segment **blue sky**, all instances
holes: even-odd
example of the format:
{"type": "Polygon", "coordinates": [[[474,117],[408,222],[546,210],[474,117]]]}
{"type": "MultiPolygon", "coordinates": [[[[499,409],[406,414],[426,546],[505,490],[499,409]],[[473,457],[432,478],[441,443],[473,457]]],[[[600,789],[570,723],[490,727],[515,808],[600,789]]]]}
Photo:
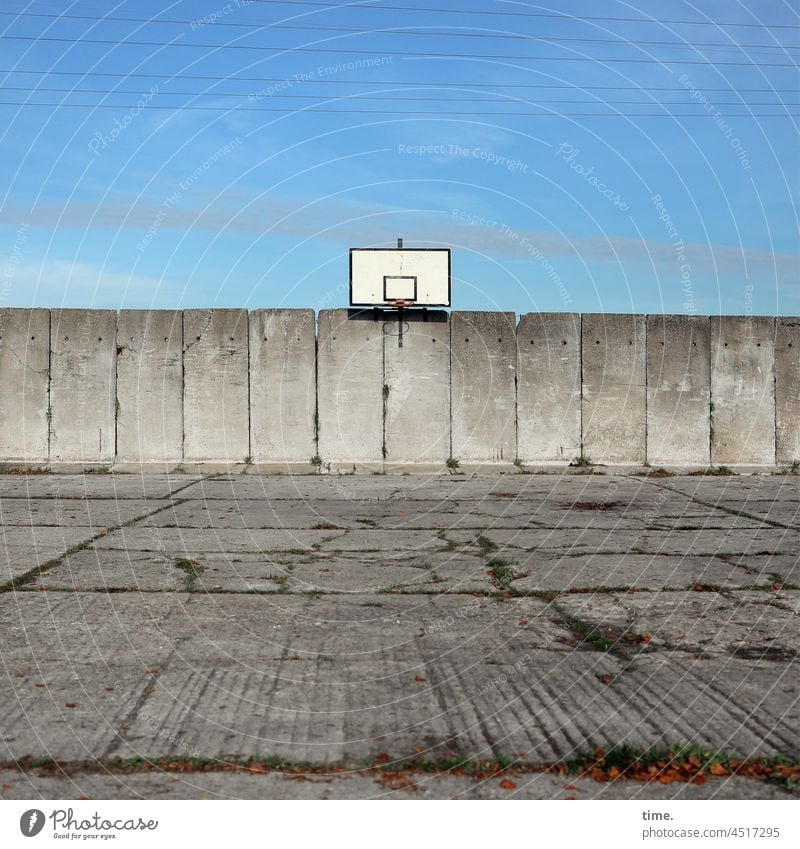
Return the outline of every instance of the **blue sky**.
{"type": "Polygon", "coordinates": [[[453,308],[561,311],[800,314],[800,147],[798,143],[800,15],[790,2],[573,2],[554,0],[551,6],[491,0],[388,0],[360,5],[230,0],[29,3],[4,0],[0,22],[0,146],[0,306],[88,306],[114,308],[225,306],[346,306],[349,247],[391,245],[402,235],[409,245],[453,248],[453,308]]]}

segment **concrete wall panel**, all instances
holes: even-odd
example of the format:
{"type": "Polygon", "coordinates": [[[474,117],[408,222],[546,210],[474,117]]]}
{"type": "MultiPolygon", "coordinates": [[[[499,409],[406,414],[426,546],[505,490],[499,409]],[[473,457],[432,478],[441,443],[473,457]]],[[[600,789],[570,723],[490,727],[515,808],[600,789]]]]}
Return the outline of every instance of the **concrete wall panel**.
{"type": "Polygon", "coordinates": [[[498,312],[451,312],[451,356],[452,456],[462,462],[513,462],[516,458],[516,321],[514,313],[498,312]]]}
{"type": "Polygon", "coordinates": [[[375,311],[336,310],[322,310],[319,314],[318,341],[318,392],[319,454],[324,463],[339,465],[383,462],[383,321],[375,311]]]}
{"type": "Polygon", "coordinates": [[[646,460],[646,402],[645,315],[585,314],[582,321],[583,381],[582,426],[583,430],[583,453],[589,456],[593,462],[641,464],[646,460]]]}
{"type": "Polygon", "coordinates": [[[711,460],[714,465],[747,464],[773,465],[775,461],[775,415],[774,370],[775,318],[757,317],[711,316],[711,377],[712,433],[711,460]]]}
{"type": "Polygon", "coordinates": [[[579,455],[581,450],[581,358],[580,315],[572,313],[531,313],[521,317],[517,331],[518,360],[517,365],[517,384],[518,458],[525,463],[548,461],[570,461],[579,455]]]}
{"type": "Polygon", "coordinates": [[[388,463],[444,463],[450,455],[450,331],[448,313],[441,311],[431,311],[424,313],[408,313],[403,318],[403,345],[399,346],[399,321],[397,317],[388,318],[384,325],[384,333],[385,433],[386,459],[388,463]]]}
{"type": "Polygon", "coordinates": [[[314,311],[309,309],[264,309],[251,312],[249,323],[250,347],[250,406],[251,449],[254,463],[308,463],[317,452],[315,436],[316,390],[316,340],[314,311]]]}
{"type": "Polygon", "coordinates": [[[800,459],[800,317],[786,317],[777,319],[777,327],[775,351],[776,430],[776,459],[779,464],[790,464],[800,459]]]}
{"type": "Polygon", "coordinates": [[[0,460],[36,463],[46,462],[48,457],[49,326],[49,311],[45,309],[0,309],[0,460]]]}
{"type": "Polygon", "coordinates": [[[248,315],[245,309],[191,309],[183,312],[184,374],[184,459],[189,462],[241,462],[250,455],[249,436],[248,315]]]}
{"type": "Polygon", "coordinates": [[[707,466],[710,461],[710,325],[708,317],[681,315],[652,315],[647,317],[647,459],[652,466],[673,465],[690,465],[707,466]]]}
{"type": "Polygon", "coordinates": [[[116,340],[117,396],[117,460],[123,462],[181,462],[183,450],[183,405],[182,312],[173,310],[121,310],[118,318],[116,340]]]}
{"type": "Polygon", "coordinates": [[[51,311],[50,461],[57,462],[93,463],[110,464],[115,458],[115,358],[116,312],[107,310],[56,309],[51,311]]]}

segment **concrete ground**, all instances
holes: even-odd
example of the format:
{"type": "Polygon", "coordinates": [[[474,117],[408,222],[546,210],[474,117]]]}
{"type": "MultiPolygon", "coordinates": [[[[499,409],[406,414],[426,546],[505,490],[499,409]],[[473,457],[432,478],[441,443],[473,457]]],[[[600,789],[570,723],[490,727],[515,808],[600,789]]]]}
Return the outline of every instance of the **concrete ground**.
{"type": "Polygon", "coordinates": [[[650,477],[615,475],[214,475],[176,474],[0,475],[0,798],[788,798],[800,773],[800,478],[791,475],[650,477]]]}

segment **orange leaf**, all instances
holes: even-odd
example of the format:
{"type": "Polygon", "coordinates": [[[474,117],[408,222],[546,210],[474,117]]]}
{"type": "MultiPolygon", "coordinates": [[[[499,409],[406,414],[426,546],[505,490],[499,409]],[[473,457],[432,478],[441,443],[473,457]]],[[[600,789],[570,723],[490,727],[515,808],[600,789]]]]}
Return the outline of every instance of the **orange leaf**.
{"type": "Polygon", "coordinates": [[[611,767],[608,771],[608,775],[610,779],[614,780],[614,779],[618,778],[621,772],[617,767],[611,767]]]}
{"type": "Polygon", "coordinates": [[[414,681],[415,679],[415,682],[421,683],[426,681],[426,678],[422,676],[416,675],[414,681]]]}
{"type": "Polygon", "coordinates": [[[503,779],[500,783],[500,787],[505,790],[511,790],[516,789],[516,784],[508,779],[503,779]]]}
{"type": "Polygon", "coordinates": [[[712,775],[719,776],[726,776],[730,774],[729,770],[726,767],[719,763],[715,763],[710,766],[709,771],[712,775]]]}

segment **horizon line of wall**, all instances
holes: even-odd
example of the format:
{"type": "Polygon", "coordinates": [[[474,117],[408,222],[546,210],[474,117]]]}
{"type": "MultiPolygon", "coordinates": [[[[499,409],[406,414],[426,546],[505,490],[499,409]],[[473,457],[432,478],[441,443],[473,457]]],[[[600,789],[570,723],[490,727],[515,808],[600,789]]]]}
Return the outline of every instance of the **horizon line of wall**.
{"type": "Polygon", "coordinates": [[[800,317],[535,313],[483,312],[405,312],[401,345],[398,315],[374,310],[321,310],[318,322],[312,309],[85,310],[4,308],[0,310],[0,462],[29,464],[198,463],[314,464],[334,468],[403,464],[567,464],[582,456],[593,463],[693,467],[716,465],[781,466],[800,461],[800,317]]]}

